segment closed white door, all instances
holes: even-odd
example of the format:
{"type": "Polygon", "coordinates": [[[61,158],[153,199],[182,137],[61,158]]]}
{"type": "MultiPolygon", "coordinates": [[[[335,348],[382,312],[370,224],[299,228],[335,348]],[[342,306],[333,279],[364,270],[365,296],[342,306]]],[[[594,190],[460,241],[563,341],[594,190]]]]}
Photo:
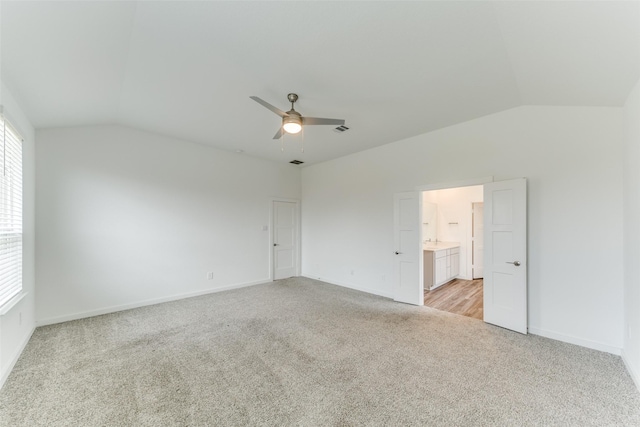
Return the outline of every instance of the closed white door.
{"type": "Polygon", "coordinates": [[[484,257],[484,321],[499,326],[525,334],[527,333],[527,273],[526,198],[526,180],[522,178],[513,180],[489,183],[484,185],[484,242],[485,246],[484,257]]]}
{"type": "Polygon", "coordinates": [[[484,248],[484,202],[472,203],[472,214],[473,218],[472,223],[472,278],[475,279],[483,278],[484,248]]]}
{"type": "Polygon", "coordinates": [[[424,304],[422,274],[419,263],[422,256],[422,248],[420,242],[420,205],[418,192],[407,192],[394,194],[394,249],[393,253],[394,261],[394,300],[419,306],[424,304]]]}
{"type": "Polygon", "coordinates": [[[296,275],[297,267],[297,204],[293,202],[273,201],[273,250],[274,272],[274,280],[291,277],[296,275]]]}

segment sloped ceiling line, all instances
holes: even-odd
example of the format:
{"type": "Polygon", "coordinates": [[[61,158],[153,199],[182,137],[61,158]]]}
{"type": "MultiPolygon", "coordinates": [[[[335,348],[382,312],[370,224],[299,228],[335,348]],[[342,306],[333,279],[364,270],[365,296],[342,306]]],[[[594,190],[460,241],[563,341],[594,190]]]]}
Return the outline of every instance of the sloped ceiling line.
{"type": "Polygon", "coordinates": [[[100,2],[32,2],[3,2],[0,27],[2,48],[1,76],[36,128],[116,123],[199,143],[280,162],[289,162],[295,155],[309,165],[389,143],[522,105],[621,106],[640,75],[640,2],[442,1],[416,2],[100,2]],[[305,133],[305,153],[299,153],[300,141],[291,136],[283,153],[272,138],[277,121],[248,98],[253,94],[284,108],[289,91],[300,94],[299,110],[308,116],[345,118],[350,131],[340,135],[325,126],[310,127],[305,133]]]}

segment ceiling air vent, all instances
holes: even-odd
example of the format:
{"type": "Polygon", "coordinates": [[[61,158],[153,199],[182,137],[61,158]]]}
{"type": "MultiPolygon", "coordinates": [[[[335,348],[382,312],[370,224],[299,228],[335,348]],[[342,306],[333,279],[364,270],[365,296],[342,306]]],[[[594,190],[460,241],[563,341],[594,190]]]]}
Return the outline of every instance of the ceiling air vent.
{"type": "Polygon", "coordinates": [[[292,164],[297,165],[303,164],[305,162],[298,160],[293,160],[289,162],[292,164]]]}
{"type": "Polygon", "coordinates": [[[335,128],[334,131],[338,133],[342,133],[348,130],[349,128],[343,125],[342,125],[335,128]]]}

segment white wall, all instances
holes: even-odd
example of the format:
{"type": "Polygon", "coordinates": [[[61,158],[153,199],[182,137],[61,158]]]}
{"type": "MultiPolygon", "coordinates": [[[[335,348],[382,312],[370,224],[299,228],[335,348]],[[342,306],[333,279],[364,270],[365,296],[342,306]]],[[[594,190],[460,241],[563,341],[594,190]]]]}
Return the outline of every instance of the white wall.
{"type": "Polygon", "coordinates": [[[38,293],[36,299],[37,324],[46,324],[175,298],[261,282],[269,280],[269,231],[262,230],[269,222],[270,197],[300,198],[300,170],[292,165],[275,163],[118,126],[38,130],[37,135],[37,209],[36,213],[38,293]],[[207,280],[207,272],[214,272],[214,280],[207,280]]]}
{"type": "Polygon", "coordinates": [[[7,88],[0,82],[0,103],[3,107],[5,116],[20,133],[24,140],[23,145],[23,291],[27,294],[6,313],[0,316],[0,387],[4,383],[14,365],[35,328],[35,314],[34,310],[35,292],[34,260],[35,256],[34,228],[35,180],[34,130],[29,121],[7,88]]]}
{"type": "Polygon", "coordinates": [[[625,114],[625,121],[624,186],[624,290],[625,312],[624,344],[623,357],[639,389],[640,389],[640,80],[630,94],[624,108],[625,114]]]}
{"type": "Polygon", "coordinates": [[[426,185],[492,176],[497,180],[528,177],[529,324],[530,332],[619,354],[622,346],[623,315],[622,256],[622,140],[623,116],[621,108],[577,107],[529,107],[517,108],[306,168],[302,171],[303,213],[303,275],[387,296],[392,296],[393,210],[393,194],[426,185]]]}
{"type": "Polygon", "coordinates": [[[447,242],[458,242],[460,246],[460,273],[458,277],[468,280],[472,280],[472,202],[483,202],[483,186],[469,186],[429,191],[423,193],[423,198],[427,198],[437,205],[437,240],[447,242]]]}

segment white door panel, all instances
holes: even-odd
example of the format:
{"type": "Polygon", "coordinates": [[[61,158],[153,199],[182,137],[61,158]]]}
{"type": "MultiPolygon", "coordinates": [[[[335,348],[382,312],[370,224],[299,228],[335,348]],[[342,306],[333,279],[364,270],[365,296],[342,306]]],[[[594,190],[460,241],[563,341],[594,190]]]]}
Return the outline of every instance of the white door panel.
{"type": "Polygon", "coordinates": [[[408,192],[406,193],[398,193],[394,195],[394,285],[394,300],[415,305],[424,305],[422,276],[420,269],[421,250],[419,229],[420,223],[420,201],[418,192],[408,192]]]}
{"type": "Polygon", "coordinates": [[[273,243],[274,279],[275,280],[296,276],[297,264],[297,204],[293,202],[273,201],[273,243]]]}
{"type": "Polygon", "coordinates": [[[526,179],[516,179],[485,184],[484,191],[484,321],[525,334],[527,334],[527,303],[526,202],[526,179]]]}

